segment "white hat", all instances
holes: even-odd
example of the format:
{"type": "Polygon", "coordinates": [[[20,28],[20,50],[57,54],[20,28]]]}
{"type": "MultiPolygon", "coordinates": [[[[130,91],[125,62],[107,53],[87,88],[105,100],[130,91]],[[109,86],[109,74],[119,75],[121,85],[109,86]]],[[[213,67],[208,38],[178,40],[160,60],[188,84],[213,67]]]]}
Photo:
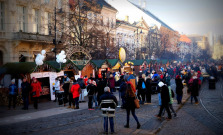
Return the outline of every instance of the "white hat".
{"type": "Polygon", "coordinates": [[[11,82],[14,83],[15,83],[15,79],[12,79],[11,82]]]}
{"type": "Polygon", "coordinates": [[[159,88],[160,87],[164,86],[164,83],[160,81],[158,84],[159,88]]]}

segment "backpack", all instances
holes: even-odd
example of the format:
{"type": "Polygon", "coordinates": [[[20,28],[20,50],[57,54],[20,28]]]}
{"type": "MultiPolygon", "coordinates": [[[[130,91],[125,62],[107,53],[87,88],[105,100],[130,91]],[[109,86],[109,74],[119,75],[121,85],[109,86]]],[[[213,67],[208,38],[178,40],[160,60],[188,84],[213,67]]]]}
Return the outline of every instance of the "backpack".
{"type": "Polygon", "coordinates": [[[142,89],[146,89],[145,83],[143,81],[142,84],[142,89]]]}

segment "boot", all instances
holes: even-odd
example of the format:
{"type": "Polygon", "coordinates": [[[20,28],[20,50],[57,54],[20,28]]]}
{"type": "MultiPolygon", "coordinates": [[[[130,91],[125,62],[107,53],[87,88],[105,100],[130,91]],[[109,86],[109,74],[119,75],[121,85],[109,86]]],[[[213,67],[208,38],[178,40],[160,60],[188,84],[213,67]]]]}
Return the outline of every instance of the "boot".
{"type": "Polygon", "coordinates": [[[69,108],[67,109],[71,108],[70,104],[67,108],[69,108]]]}
{"type": "Polygon", "coordinates": [[[75,109],[75,108],[74,104],[71,108],[71,109],[75,109]]]}
{"type": "Polygon", "coordinates": [[[129,128],[129,124],[127,124],[123,127],[128,128],[129,128]]]}
{"type": "Polygon", "coordinates": [[[140,123],[137,123],[137,128],[138,130],[141,126],[140,123]]]}

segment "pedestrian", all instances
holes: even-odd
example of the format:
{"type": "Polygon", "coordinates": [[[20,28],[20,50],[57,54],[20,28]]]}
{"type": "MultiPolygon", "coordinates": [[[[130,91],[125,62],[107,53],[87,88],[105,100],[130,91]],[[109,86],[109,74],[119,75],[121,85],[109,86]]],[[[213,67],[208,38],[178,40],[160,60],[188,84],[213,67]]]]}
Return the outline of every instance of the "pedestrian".
{"type": "Polygon", "coordinates": [[[29,94],[31,90],[30,84],[27,82],[27,78],[24,77],[23,80],[22,84],[21,82],[22,95],[24,107],[21,109],[25,110],[28,110],[29,100],[29,94]]]}
{"type": "Polygon", "coordinates": [[[151,85],[152,81],[151,80],[150,74],[148,74],[146,81],[146,90],[147,88],[146,93],[146,102],[150,104],[151,102],[151,96],[152,92],[151,85]]]}
{"type": "Polygon", "coordinates": [[[9,97],[8,110],[12,109],[11,108],[11,103],[13,100],[13,109],[15,109],[16,105],[16,101],[18,90],[18,88],[15,83],[15,79],[13,79],[12,78],[11,83],[9,86],[9,94],[8,99],[9,97]]]}
{"type": "Polygon", "coordinates": [[[124,79],[124,76],[121,76],[120,78],[121,82],[120,89],[119,90],[122,101],[122,103],[121,108],[124,109],[125,107],[125,97],[127,85],[127,80],[124,79]]]}
{"type": "Polygon", "coordinates": [[[198,100],[197,97],[199,94],[199,81],[197,77],[198,76],[193,76],[193,79],[191,93],[191,105],[193,102],[193,97],[195,101],[196,106],[198,104],[198,100]]]}
{"type": "Polygon", "coordinates": [[[80,85],[79,85],[75,79],[73,80],[73,84],[71,88],[71,92],[73,96],[74,103],[75,103],[73,107],[75,109],[79,109],[79,98],[81,91],[80,85]]]}
{"type": "Polygon", "coordinates": [[[170,99],[169,90],[167,86],[162,82],[160,81],[158,84],[160,90],[161,98],[161,106],[159,112],[159,114],[155,116],[158,117],[160,119],[164,109],[167,111],[168,115],[169,116],[165,119],[170,120],[172,117],[169,109],[169,105],[170,99]]]}
{"type": "Polygon", "coordinates": [[[31,84],[32,89],[31,93],[32,91],[32,95],[34,102],[34,108],[37,109],[38,109],[38,100],[40,96],[40,94],[42,91],[41,85],[40,84],[35,77],[32,78],[33,82],[31,84]]]}
{"type": "Polygon", "coordinates": [[[73,83],[74,77],[71,77],[69,83],[70,81],[69,86],[69,92],[68,90],[69,96],[69,104],[68,108],[70,108],[74,109],[75,108],[74,104],[75,106],[74,98],[73,100],[73,95],[71,91],[71,89],[73,85],[74,81],[73,83]],[[74,106],[71,106],[71,102],[72,104],[74,106]]]}
{"type": "Polygon", "coordinates": [[[101,95],[105,94],[104,93],[104,89],[106,86],[106,81],[104,79],[100,78],[99,77],[99,81],[97,85],[98,93],[97,98],[99,102],[101,95]]]}
{"type": "Polygon", "coordinates": [[[115,87],[115,80],[112,74],[110,74],[110,76],[108,80],[108,85],[110,89],[112,94],[113,94],[115,87]]]}
{"type": "Polygon", "coordinates": [[[56,102],[58,97],[58,93],[60,90],[60,83],[59,78],[55,78],[55,84],[53,86],[54,91],[55,95],[55,99],[54,102],[56,102]]]}
{"type": "Polygon", "coordinates": [[[181,104],[182,103],[183,89],[183,85],[182,80],[180,75],[177,75],[175,81],[176,85],[176,89],[177,99],[178,104],[181,104]]]}
{"type": "Polygon", "coordinates": [[[143,76],[139,76],[139,79],[137,87],[138,93],[137,92],[138,99],[139,99],[141,104],[144,104],[145,100],[146,87],[145,83],[146,85],[145,80],[145,78],[143,78],[144,74],[143,76]]]}
{"type": "Polygon", "coordinates": [[[129,128],[130,112],[131,110],[132,115],[137,123],[137,128],[138,130],[141,126],[137,117],[135,113],[135,104],[134,100],[136,99],[136,96],[130,84],[128,84],[127,86],[126,93],[126,97],[125,95],[126,101],[126,106],[125,104],[127,115],[127,122],[125,126],[123,127],[128,128],[129,128]]]}
{"type": "Polygon", "coordinates": [[[68,101],[67,96],[68,98],[69,92],[70,78],[69,80],[67,79],[63,84],[62,89],[63,87],[64,92],[64,96],[63,100],[64,102],[64,106],[66,106],[66,104],[68,101]],[[68,80],[68,81],[67,82],[67,80],[68,80]]]}
{"type": "Polygon", "coordinates": [[[84,99],[84,92],[86,88],[86,86],[83,78],[79,78],[78,80],[78,84],[79,84],[81,88],[81,92],[79,98],[79,102],[82,103],[80,102],[85,102],[84,99]]]}
{"type": "Polygon", "coordinates": [[[173,114],[174,112],[174,117],[178,116],[177,115],[174,109],[173,108],[172,104],[173,104],[174,93],[171,88],[172,87],[168,86],[169,92],[170,102],[169,103],[169,107],[172,112],[173,114]]]}
{"type": "MultiPolygon", "coordinates": [[[[110,89],[109,87],[105,87],[104,90],[104,94],[100,97],[99,102],[100,105],[103,99],[104,100],[113,100],[115,102],[116,106],[113,104],[103,104],[102,103],[101,108],[108,108],[115,109],[118,104],[117,99],[114,95],[110,93],[110,89]]],[[[108,133],[108,117],[104,117],[104,131],[107,135],[108,133]]],[[[113,135],[114,131],[114,121],[113,117],[109,117],[110,125],[111,132],[113,135]]]]}
{"type": "Polygon", "coordinates": [[[70,80],[67,74],[64,74],[63,81],[62,79],[62,84],[64,84],[64,83],[69,81],[70,80]]]}
{"type": "Polygon", "coordinates": [[[89,85],[87,86],[88,96],[88,100],[89,98],[88,103],[88,110],[94,110],[93,107],[93,103],[92,105],[93,100],[93,96],[94,96],[96,89],[96,87],[93,83],[92,85],[92,80],[89,80],[89,85]]]}
{"type": "Polygon", "coordinates": [[[98,91],[96,82],[94,81],[92,81],[92,83],[95,87],[96,85],[95,91],[93,95],[92,106],[94,101],[95,103],[95,108],[99,107],[98,106],[97,101],[97,95],[98,91]]]}

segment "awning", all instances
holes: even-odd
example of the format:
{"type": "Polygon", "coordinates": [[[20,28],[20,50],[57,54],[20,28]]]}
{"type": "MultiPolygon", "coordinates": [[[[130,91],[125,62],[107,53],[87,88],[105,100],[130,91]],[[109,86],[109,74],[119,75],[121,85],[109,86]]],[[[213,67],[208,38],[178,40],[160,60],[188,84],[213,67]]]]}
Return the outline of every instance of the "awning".
{"type": "Polygon", "coordinates": [[[22,74],[31,73],[35,70],[36,66],[37,66],[35,62],[16,62],[12,63],[7,63],[4,65],[2,70],[6,70],[5,71],[4,73],[9,74],[22,74]]]}
{"type": "Polygon", "coordinates": [[[101,68],[101,66],[107,61],[105,60],[93,60],[89,61],[94,65],[97,67],[95,68],[101,68]]]}

